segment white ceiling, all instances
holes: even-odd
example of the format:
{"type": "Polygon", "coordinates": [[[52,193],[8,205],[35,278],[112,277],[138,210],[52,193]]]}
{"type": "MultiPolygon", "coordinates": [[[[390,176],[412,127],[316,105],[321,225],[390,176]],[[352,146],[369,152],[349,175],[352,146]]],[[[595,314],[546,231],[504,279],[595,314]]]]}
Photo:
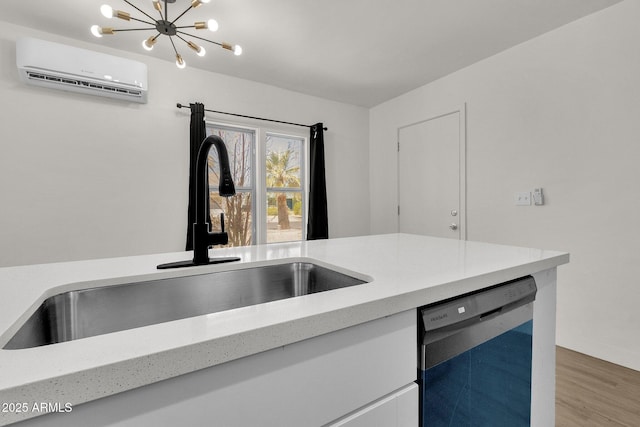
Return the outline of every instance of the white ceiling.
{"type": "MultiPolygon", "coordinates": [[[[220,30],[215,34],[202,29],[198,35],[243,46],[244,53],[239,57],[206,42],[207,54],[204,58],[197,57],[181,40],[175,43],[189,66],[256,81],[328,99],[368,107],[376,105],[527,40],[616,3],[622,0],[214,0],[186,13],[177,24],[186,25],[213,17],[220,23],[220,30]]],[[[121,0],[3,0],[0,20],[88,42],[145,54],[173,61],[174,55],[169,41],[162,36],[152,52],[143,51],[140,42],[154,32],[126,32],[97,39],[90,34],[89,27],[93,24],[118,28],[139,28],[145,24],[103,18],[98,9],[104,2],[140,18],[148,19],[121,0]]],[[[175,4],[169,4],[169,18],[189,7],[190,0],[177,0],[175,4]]],[[[130,0],[136,6],[155,17],[156,13],[149,0],[130,0]]]]}

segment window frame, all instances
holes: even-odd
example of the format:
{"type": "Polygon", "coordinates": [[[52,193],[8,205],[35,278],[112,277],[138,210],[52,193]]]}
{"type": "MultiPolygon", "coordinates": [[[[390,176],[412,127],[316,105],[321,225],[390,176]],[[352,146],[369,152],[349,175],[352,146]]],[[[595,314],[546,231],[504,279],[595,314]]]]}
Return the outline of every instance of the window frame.
{"type": "MultiPolygon", "coordinates": [[[[306,147],[308,143],[308,137],[298,134],[280,131],[266,128],[262,128],[264,135],[261,135],[261,150],[260,167],[264,169],[266,164],[267,135],[273,135],[278,137],[296,139],[301,140],[300,149],[300,178],[302,181],[299,190],[292,190],[288,188],[286,192],[297,192],[301,193],[303,206],[302,213],[301,238],[300,241],[306,241],[306,234],[308,211],[308,184],[309,178],[307,172],[309,168],[309,160],[306,147]]],[[[264,243],[267,243],[267,229],[266,225],[267,215],[267,193],[272,192],[277,192],[282,188],[274,187],[266,187],[266,171],[262,170],[260,174],[261,181],[262,195],[265,198],[261,202],[264,207],[263,213],[264,217],[260,223],[265,225],[261,231],[262,235],[260,240],[264,243]]],[[[271,242],[274,243],[285,243],[283,242],[271,242]]]]}
{"type": "MultiPolygon", "coordinates": [[[[256,180],[257,180],[256,176],[258,172],[255,167],[257,162],[256,156],[256,150],[258,135],[257,129],[249,126],[242,126],[225,123],[209,121],[205,119],[206,135],[211,135],[211,129],[217,129],[244,132],[253,132],[253,145],[250,150],[251,174],[251,186],[239,187],[235,186],[237,192],[249,192],[251,195],[251,216],[252,214],[251,231],[252,241],[251,245],[255,245],[255,237],[257,232],[256,213],[256,199],[258,191],[256,180]]],[[[225,216],[229,213],[225,212],[225,216]]],[[[211,187],[208,191],[211,192],[211,187]]]]}
{"type": "MultiPolygon", "coordinates": [[[[251,213],[253,217],[252,226],[252,241],[251,245],[268,244],[267,239],[267,193],[276,192],[282,188],[266,187],[266,163],[267,135],[285,138],[297,139],[301,140],[300,149],[300,173],[301,185],[299,189],[288,189],[284,192],[300,192],[303,205],[302,214],[301,239],[289,241],[294,242],[307,240],[306,232],[308,215],[309,171],[309,152],[308,148],[309,138],[308,134],[294,132],[277,127],[256,126],[255,124],[250,124],[213,120],[209,120],[205,119],[206,134],[210,135],[210,128],[247,132],[254,132],[254,142],[251,152],[253,171],[252,177],[253,185],[251,195],[252,200],[251,213]]],[[[284,242],[272,242],[276,243],[286,243],[284,242]]]]}

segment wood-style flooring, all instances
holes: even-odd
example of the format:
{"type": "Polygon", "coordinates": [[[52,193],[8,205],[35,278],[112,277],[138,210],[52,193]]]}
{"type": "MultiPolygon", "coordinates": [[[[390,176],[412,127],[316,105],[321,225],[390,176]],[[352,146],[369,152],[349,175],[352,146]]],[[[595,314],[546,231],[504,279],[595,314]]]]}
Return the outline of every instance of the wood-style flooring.
{"type": "Polygon", "coordinates": [[[556,427],[640,427],[640,372],[617,365],[557,346],[556,381],[556,427]]]}

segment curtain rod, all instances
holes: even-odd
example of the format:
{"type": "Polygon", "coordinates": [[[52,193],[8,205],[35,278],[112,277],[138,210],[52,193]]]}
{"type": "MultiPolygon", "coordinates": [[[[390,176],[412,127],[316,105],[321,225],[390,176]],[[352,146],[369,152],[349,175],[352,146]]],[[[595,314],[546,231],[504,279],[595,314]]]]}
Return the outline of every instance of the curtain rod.
{"type": "MultiPolygon", "coordinates": [[[[244,115],[212,110],[206,109],[203,111],[234,116],[252,119],[272,122],[285,124],[303,127],[312,128],[314,125],[307,125],[295,123],[276,120],[264,118],[250,116],[244,115]]],[[[177,108],[191,108],[188,106],[180,103],[176,103],[177,108]]],[[[327,127],[323,127],[323,130],[327,131],[328,129],[327,127]]]]}

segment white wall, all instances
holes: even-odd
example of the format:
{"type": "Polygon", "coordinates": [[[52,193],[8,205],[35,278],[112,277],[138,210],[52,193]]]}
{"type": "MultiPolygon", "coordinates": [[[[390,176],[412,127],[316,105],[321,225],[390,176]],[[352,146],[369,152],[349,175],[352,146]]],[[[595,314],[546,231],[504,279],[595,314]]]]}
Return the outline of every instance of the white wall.
{"type": "Polygon", "coordinates": [[[370,112],[371,227],[373,233],[396,231],[397,166],[394,162],[397,128],[429,117],[467,102],[467,227],[468,239],[569,251],[572,263],[559,269],[557,344],[640,370],[640,221],[640,48],[640,2],[629,0],[560,28],[374,108],[370,112]],[[543,186],[547,204],[541,207],[514,206],[514,192],[530,190],[543,186]]]}
{"type": "MultiPolygon", "coordinates": [[[[4,266],[184,250],[188,179],[189,109],[176,109],[176,103],[203,102],[207,108],[309,124],[322,120],[329,129],[325,137],[330,237],[360,235],[369,233],[368,170],[354,166],[368,163],[368,110],[304,95],[270,86],[191,68],[178,71],[174,63],[70,40],[4,23],[0,29],[0,266],[4,266]],[[149,103],[142,105],[24,85],[19,82],[15,62],[15,39],[20,36],[38,37],[142,61],[149,66],[149,103]]],[[[209,115],[213,119],[229,122],[228,116],[209,115]]],[[[282,131],[302,129],[283,126],[282,131]]]]}

